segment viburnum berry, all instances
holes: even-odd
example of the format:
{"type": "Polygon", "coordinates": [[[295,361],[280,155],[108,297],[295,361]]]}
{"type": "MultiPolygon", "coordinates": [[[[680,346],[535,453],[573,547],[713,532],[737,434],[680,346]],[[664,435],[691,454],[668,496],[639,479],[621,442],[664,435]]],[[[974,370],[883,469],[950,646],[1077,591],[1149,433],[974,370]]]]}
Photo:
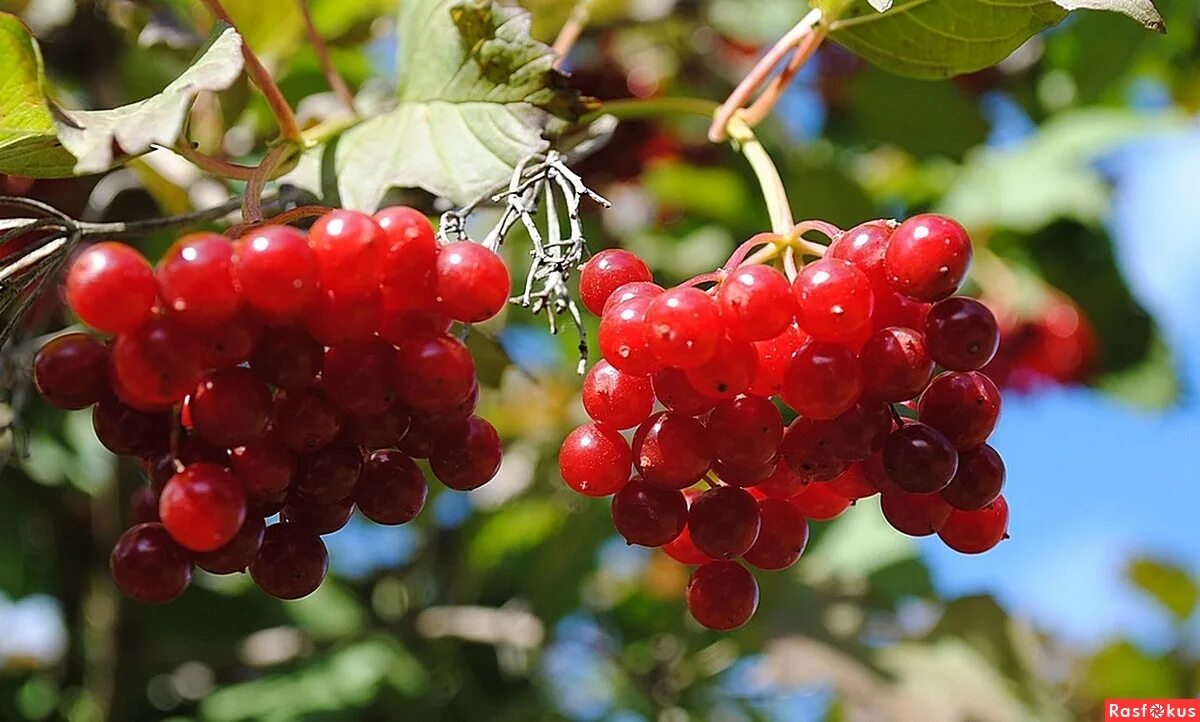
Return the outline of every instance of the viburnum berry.
{"type": "Polygon", "coordinates": [[[1008,504],[1003,496],[999,496],[995,501],[982,509],[973,511],[954,510],[938,534],[940,539],[950,548],[964,554],[979,554],[992,549],[1007,537],[1009,514],[1008,504]]]}
{"type": "Polygon", "coordinates": [[[646,318],[647,311],[654,298],[649,296],[637,296],[613,306],[601,319],[598,335],[600,350],[606,360],[617,369],[635,376],[649,375],[661,369],[663,364],[651,351],[646,318]]]}
{"type": "Polygon", "coordinates": [[[372,288],[360,294],[350,295],[321,288],[305,312],[305,325],[309,334],[323,345],[336,346],[365,341],[372,339],[381,326],[383,312],[382,297],[378,288],[372,288]]]}
{"type": "Polygon", "coordinates": [[[888,286],[875,288],[875,301],[873,317],[873,327],[876,331],[890,327],[901,327],[920,330],[925,328],[926,319],[932,304],[910,298],[902,293],[885,290],[888,286]]]}
{"type": "Polygon", "coordinates": [[[946,523],[953,509],[939,494],[916,494],[904,492],[881,495],[881,506],[884,517],[894,529],[909,536],[919,537],[928,536],[938,532],[946,523]]]}
{"type": "Polygon", "coordinates": [[[753,487],[753,492],[760,494],[765,498],[774,498],[786,500],[793,497],[810,483],[795,472],[788,463],[778,463],[772,473],[767,479],[753,487]]]}
{"type": "Polygon", "coordinates": [[[745,625],[757,610],[759,594],[757,581],[745,567],[734,561],[714,561],[700,566],[693,573],[688,583],[685,596],[688,609],[696,621],[706,628],[718,631],[729,631],[745,625]]]}
{"type": "Polygon", "coordinates": [[[196,565],[210,573],[219,575],[232,574],[244,571],[256,558],[262,543],[265,529],[264,523],[261,517],[252,514],[247,517],[235,536],[221,547],[212,551],[193,554],[196,565]]]}
{"type": "Polygon", "coordinates": [[[393,383],[395,358],[395,348],[377,338],[371,338],[366,341],[328,348],[325,353],[321,378],[321,388],[332,402],[349,414],[361,416],[370,416],[384,413],[394,406],[396,394],[393,383]]]}
{"type": "Polygon", "coordinates": [[[249,506],[256,510],[263,502],[281,497],[289,489],[296,472],[297,464],[296,457],[275,440],[269,437],[253,441],[232,450],[231,459],[231,469],[244,488],[249,506]]]}
{"type": "Polygon", "coordinates": [[[887,288],[885,261],[886,252],[893,230],[892,225],[882,219],[863,223],[845,232],[833,240],[829,247],[825,257],[849,261],[869,279],[876,290],[887,288]]]}
{"type": "Polygon", "coordinates": [[[883,449],[883,464],[888,476],[904,491],[919,494],[931,494],[939,491],[949,484],[957,470],[958,455],[954,447],[946,437],[933,427],[923,423],[907,423],[891,433],[883,449]]]}
{"type": "Polygon", "coordinates": [[[894,288],[915,299],[931,302],[949,297],[960,287],[967,274],[973,255],[971,240],[966,230],[951,218],[933,214],[925,214],[909,218],[894,231],[888,245],[885,262],[889,280],[894,288]]]}
{"type": "Polygon", "coordinates": [[[438,336],[447,333],[452,326],[452,320],[442,312],[441,308],[431,296],[428,301],[412,296],[410,289],[399,289],[385,286],[382,290],[382,313],[379,326],[378,335],[394,345],[401,346],[411,337],[430,336],[438,336]]]}
{"type": "Polygon", "coordinates": [[[676,538],[661,547],[664,553],[679,563],[687,565],[699,565],[715,560],[705,554],[697,548],[691,538],[690,532],[686,526],[676,538]]]}
{"type": "Polygon", "coordinates": [[[691,368],[704,364],[717,352],[724,330],[718,305],[709,294],[694,287],[683,286],[670,289],[654,297],[646,309],[645,320],[645,334],[651,351],[661,363],[679,368],[691,368]]]}
{"type": "Polygon", "coordinates": [[[405,437],[412,423],[412,416],[399,404],[394,404],[382,413],[368,416],[352,415],[345,419],[343,429],[347,439],[368,451],[396,448],[405,437]]]}
{"type": "Polygon", "coordinates": [[[956,449],[963,450],[975,448],[987,441],[994,429],[999,418],[1001,402],[1000,392],[990,378],[979,372],[948,372],[936,377],[921,397],[919,412],[921,421],[943,432],[956,449]]]}
{"type": "Polygon", "coordinates": [[[429,460],[434,476],[447,487],[459,491],[468,491],[478,488],[493,479],[499,470],[502,456],[502,442],[496,429],[487,421],[477,416],[472,416],[466,422],[461,434],[441,437],[435,444],[429,460]]]}
{"type": "Polygon", "coordinates": [[[435,292],[435,279],[438,248],[435,229],[424,214],[410,207],[396,206],[382,209],[372,217],[383,232],[385,247],[381,284],[398,289],[416,298],[433,300],[435,292]]]}
{"type": "Polygon", "coordinates": [[[230,368],[248,361],[258,345],[262,332],[262,327],[250,313],[243,311],[220,325],[207,329],[197,330],[196,337],[202,347],[203,355],[203,367],[213,369],[230,368]]]}
{"type": "Polygon", "coordinates": [[[970,511],[980,509],[992,503],[1002,493],[1006,473],[1004,463],[1000,456],[991,446],[985,444],[977,448],[960,452],[958,469],[950,484],[941,491],[942,497],[954,508],[970,511]]]}
{"type": "Polygon", "coordinates": [[[796,352],[807,342],[808,336],[795,325],[789,325],[781,334],[772,339],[755,343],[755,348],[758,358],[756,375],[747,392],[753,395],[768,398],[782,394],[786,370],[796,352]]]}
{"type": "Polygon", "coordinates": [[[661,547],[676,538],[683,530],[688,514],[687,505],[683,494],[677,490],[669,490],[647,483],[636,476],[618,490],[612,499],[612,517],[615,529],[630,543],[650,547],[661,547]]]}
{"type": "Polygon", "coordinates": [[[348,296],[359,296],[377,287],[380,281],[382,265],[387,251],[386,234],[371,217],[361,212],[338,209],[321,216],[308,231],[308,242],[318,263],[320,285],[323,289],[348,296]]]}
{"type": "Polygon", "coordinates": [[[194,335],[187,329],[167,319],[148,320],[136,329],[118,336],[112,352],[114,374],[120,385],[140,400],[150,403],[170,405],[182,400],[193,389],[203,375],[203,352],[194,335]]]}
{"type": "Polygon", "coordinates": [[[175,542],[161,523],[143,523],[134,526],[124,532],[117,542],[110,556],[110,568],[114,581],[124,594],[141,602],[153,604],[164,604],[177,598],[185,591],[191,580],[192,563],[186,551],[175,542]]]}
{"type": "Polygon", "coordinates": [[[126,456],[147,456],[166,449],[169,444],[172,425],[171,415],[166,412],[142,412],[127,406],[113,397],[105,397],[93,408],[93,427],[98,440],[114,454],[126,456]]]}
{"type": "Polygon", "coordinates": [[[806,417],[799,417],[787,428],[780,446],[780,452],[785,462],[803,481],[810,482],[832,481],[845,471],[850,462],[835,457],[829,447],[830,422],[811,419],[806,417]]]}
{"type": "Polygon", "coordinates": [[[685,376],[690,384],[704,395],[719,399],[731,399],[747,390],[756,377],[758,360],[756,350],[751,342],[742,340],[735,340],[726,335],[720,341],[712,357],[704,363],[685,370],[685,376]]]}
{"type": "Polygon", "coordinates": [[[272,323],[297,318],[314,299],[318,290],[318,261],[303,233],[296,229],[284,226],[263,226],[252,231],[234,244],[234,272],[244,301],[272,323]]]}
{"type": "Polygon", "coordinates": [[[292,452],[311,452],[319,450],[331,442],[341,429],[342,415],[323,393],[315,390],[304,389],[295,391],[279,391],[275,398],[272,420],[273,436],[292,452]]]}
{"type": "Polygon", "coordinates": [[[670,410],[691,416],[699,416],[709,411],[718,403],[719,399],[704,394],[691,384],[685,372],[679,369],[665,368],[651,376],[652,387],[657,400],[670,410]]]}
{"type": "Polygon", "coordinates": [[[267,527],[259,554],[249,568],[251,576],[257,586],[269,595],[286,600],[296,599],[309,595],[319,587],[328,569],[328,554],[324,544],[318,535],[299,526],[284,522],[267,527]]]}
{"type": "Polygon", "coordinates": [[[664,292],[664,287],[650,281],[638,281],[624,284],[614,290],[605,302],[601,314],[598,314],[601,318],[620,303],[637,298],[652,298],[664,292]]]}
{"type": "Polygon", "coordinates": [[[830,489],[839,496],[846,498],[852,502],[875,495],[879,491],[868,476],[863,463],[853,463],[841,474],[833,480],[827,483],[830,489]]]}
{"type": "Polygon", "coordinates": [[[110,389],[109,374],[110,351],[101,341],[84,333],[71,333],[58,336],[45,343],[36,353],[33,363],[33,380],[40,394],[52,405],[65,409],[82,409],[98,402],[107,395],[110,389]]]}
{"type": "Polygon", "coordinates": [[[404,524],[415,518],[424,507],[428,492],[428,484],[422,472],[412,460],[400,452],[392,450],[383,450],[372,453],[365,463],[354,497],[355,503],[360,512],[369,519],[379,524],[392,525],[404,524]]]}
{"type": "Polygon", "coordinates": [[[243,445],[264,435],[272,413],[272,396],[269,387],[253,370],[236,367],[211,373],[201,381],[191,395],[188,406],[196,433],[206,440],[220,447],[231,448],[243,445]]]}
{"type": "Polygon", "coordinates": [[[860,461],[882,449],[894,425],[890,405],[874,401],[861,401],[829,422],[827,434],[828,450],[834,456],[845,461],[860,461]]]}
{"type": "Polygon", "coordinates": [[[441,311],[454,320],[466,323],[479,323],[490,319],[500,313],[507,303],[511,289],[511,277],[507,268],[497,253],[477,243],[462,241],[450,244],[440,249],[437,260],[436,282],[437,300],[441,311]]]}
{"type": "Polygon", "coordinates": [[[588,424],[575,429],[565,438],[559,453],[559,470],[564,482],[574,490],[587,496],[598,497],[609,496],[621,488],[629,480],[632,464],[632,457],[629,445],[616,429],[596,424],[588,424]]]}
{"type": "Polygon", "coordinates": [[[156,285],[153,271],[148,261],[136,250],[124,244],[113,242],[103,242],[92,246],[80,254],[73,262],[66,278],[66,298],[72,310],[85,324],[105,333],[121,333],[131,331],[150,318],[156,298],[156,285]]]}
{"type": "Polygon", "coordinates": [[[838,517],[850,506],[851,500],[839,495],[830,483],[812,483],[805,487],[789,500],[806,518],[821,521],[827,521],[838,517]]]}
{"type": "Polygon", "coordinates": [[[181,323],[199,329],[211,328],[230,320],[238,311],[242,300],[233,275],[233,247],[228,239],[216,233],[196,233],[179,238],[167,251],[158,263],[156,271],[158,294],[170,315],[181,323]]]}
{"type": "Polygon", "coordinates": [[[346,526],[354,512],[354,500],[349,498],[327,503],[315,502],[298,495],[289,495],[285,504],[280,511],[281,520],[319,535],[331,534],[346,526]]]}
{"type": "Polygon", "coordinates": [[[783,332],[795,320],[796,302],[787,278],[777,270],[768,266],[753,264],[738,267],[718,287],[717,301],[726,327],[730,335],[743,340],[762,341],[774,338],[783,332]]]}
{"type": "Polygon", "coordinates": [[[164,488],[160,498],[160,516],[171,537],[182,546],[192,551],[203,552],[216,550],[230,541],[242,526],[247,514],[245,493],[240,483],[230,472],[214,464],[196,462],[175,475],[164,488]]]}
{"type": "Polygon", "coordinates": [[[582,399],[585,410],[594,421],[619,429],[628,429],[636,426],[646,419],[652,411],[655,398],[650,379],[625,373],[615,368],[605,360],[601,360],[590,369],[583,382],[582,399]]]}
{"type": "Polygon", "coordinates": [[[300,457],[291,488],[294,495],[299,495],[319,504],[330,504],[350,498],[353,494],[360,477],[363,461],[360,449],[340,439],[316,452],[300,457]]]}
{"type": "Polygon", "coordinates": [[[849,410],[861,398],[863,387],[863,374],[860,362],[852,351],[843,346],[813,341],[809,341],[802,346],[791,359],[784,375],[782,396],[785,403],[801,415],[814,419],[831,419],[849,410]]]}
{"type": "Polygon", "coordinates": [[[394,380],[399,397],[410,408],[416,411],[436,413],[451,409],[468,399],[476,383],[475,364],[467,347],[459,340],[447,335],[412,338],[395,353],[394,380]]]}
{"type": "Polygon", "coordinates": [[[306,388],[315,384],[322,367],[324,352],[323,346],[301,329],[290,327],[265,329],[250,361],[250,367],[268,382],[283,389],[294,390],[306,388]]]}
{"type": "Polygon", "coordinates": [[[579,283],[580,297],[586,308],[597,316],[602,316],[605,311],[605,305],[616,290],[624,285],[637,282],[652,282],[652,274],[645,262],[632,252],[620,249],[605,249],[596,254],[582,267],[579,283]]]}
{"type": "Polygon", "coordinates": [[[727,485],[742,488],[754,487],[764,482],[774,474],[777,466],[781,463],[776,456],[765,461],[748,463],[733,463],[715,459],[711,468],[712,473],[727,485]]]}
{"type": "Polygon", "coordinates": [[[794,565],[806,548],[809,537],[809,527],[806,519],[796,506],[784,500],[767,498],[758,502],[761,524],[758,536],[754,544],[744,555],[745,561],[755,567],[766,570],[782,570],[794,565]]]}
{"type": "Polygon", "coordinates": [[[693,542],[704,553],[717,559],[731,559],[739,557],[748,552],[758,538],[761,524],[758,503],[751,494],[743,489],[727,486],[719,486],[703,493],[693,501],[687,516],[687,523],[693,542]]]}
{"type": "Polygon", "coordinates": [[[688,487],[700,480],[709,469],[712,461],[711,448],[707,432],[703,424],[695,418],[675,412],[661,412],[648,418],[633,435],[632,449],[634,465],[647,483],[667,489],[680,489],[688,487]]]}
{"type": "Polygon", "coordinates": [[[929,354],[925,338],[922,334],[909,328],[890,327],[879,330],[866,342],[859,355],[863,375],[864,395],[884,401],[898,402],[916,398],[928,385],[934,373],[934,363],[929,354]]]}
{"type": "Polygon", "coordinates": [[[933,360],[946,369],[956,371],[969,371],[983,368],[995,356],[1000,344],[1000,334],[997,322],[991,311],[979,301],[961,296],[956,296],[937,302],[930,310],[926,320],[925,333],[933,360]]]}
{"type": "Polygon", "coordinates": [[[713,409],[707,421],[708,436],[715,457],[723,461],[741,465],[763,464],[773,459],[777,452],[784,433],[784,427],[781,415],[773,403],[760,397],[743,396],[722,402],[713,409]]]}
{"type": "Polygon", "coordinates": [[[834,343],[846,342],[862,334],[870,325],[874,301],[870,282],[867,276],[850,262],[833,258],[826,258],[808,265],[800,273],[793,285],[797,301],[796,318],[799,326],[813,338],[819,341],[834,343]]]}

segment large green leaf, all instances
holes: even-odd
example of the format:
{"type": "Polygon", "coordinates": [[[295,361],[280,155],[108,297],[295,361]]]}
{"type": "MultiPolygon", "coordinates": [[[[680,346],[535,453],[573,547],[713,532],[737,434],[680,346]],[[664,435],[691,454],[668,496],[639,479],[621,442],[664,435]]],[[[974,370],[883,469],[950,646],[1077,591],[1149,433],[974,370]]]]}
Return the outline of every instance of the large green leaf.
{"type": "Polygon", "coordinates": [[[395,108],[347,131],[334,142],[306,154],[298,168],[285,180],[316,192],[335,187],[343,207],[375,209],[390,188],[420,188],[463,204],[507,179],[520,159],[548,148],[548,139],[564,121],[577,118],[586,108],[579,95],[568,88],[564,76],[553,69],[553,50],[529,36],[529,13],[519,9],[451,0],[413,0],[402,3],[398,15],[399,83],[395,108]]]}
{"type": "Polygon", "coordinates": [[[909,0],[896,3],[878,0],[812,0],[812,4],[834,19],[831,24],[831,38],[878,65],[898,74],[924,78],[942,78],[975,71],[998,63],[1030,37],[1064,19],[1070,10],[1085,8],[1116,11],[1128,15],[1149,28],[1161,31],[1165,25],[1150,0],[909,0]]]}
{"type": "Polygon", "coordinates": [[[0,76],[0,171],[21,175],[45,177],[58,177],[71,175],[75,160],[58,142],[53,118],[44,94],[44,74],[39,47],[27,28],[17,16],[0,12],[0,66],[5,70],[0,76]]]}

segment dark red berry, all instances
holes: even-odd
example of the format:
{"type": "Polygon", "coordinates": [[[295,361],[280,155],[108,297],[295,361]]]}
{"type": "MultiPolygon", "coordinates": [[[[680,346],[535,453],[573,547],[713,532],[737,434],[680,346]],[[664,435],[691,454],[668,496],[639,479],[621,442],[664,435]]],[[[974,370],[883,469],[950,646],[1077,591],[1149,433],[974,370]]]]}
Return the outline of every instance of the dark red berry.
{"type": "Polygon", "coordinates": [[[711,466],[712,450],[704,425],[695,418],[674,412],[661,412],[650,417],[639,427],[633,438],[632,447],[634,465],[647,483],[667,489],[681,489],[690,486],[701,479],[711,466]]]}
{"type": "Polygon", "coordinates": [[[81,409],[98,402],[107,395],[110,389],[109,374],[109,352],[107,347],[96,338],[82,333],[69,333],[54,338],[44,344],[35,355],[33,363],[33,379],[41,395],[52,405],[66,409],[81,409]]]}
{"type": "Polygon", "coordinates": [[[115,376],[121,385],[139,399],[152,403],[173,404],[181,400],[194,389],[204,372],[203,359],[204,353],[194,334],[185,327],[168,320],[159,318],[149,320],[134,330],[120,335],[113,348],[113,367],[115,376]]]}
{"type": "Polygon", "coordinates": [[[888,476],[904,491],[919,494],[931,494],[939,491],[949,484],[957,469],[958,455],[949,440],[935,428],[922,423],[908,423],[892,432],[883,450],[883,464],[888,476]]]}
{"type": "Polygon", "coordinates": [[[729,631],[742,626],[754,615],[758,605],[758,585],[752,574],[744,567],[733,561],[714,561],[698,567],[693,573],[688,583],[685,596],[689,611],[699,624],[716,631],[729,631]]]}
{"type": "Polygon", "coordinates": [[[879,330],[866,343],[860,353],[865,395],[882,401],[895,402],[905,401],[917,397],[927,386],[933,375],[934,363],[929,354],[925,337],[912,329],[901,327],[890,327],[879,330]]]}
{"type": "Polygon", "coordinates": [[[997,322],[991,311],[980,302],[969,298],[956,296],[938,302],[931,309],[926,320],[925,331],[931,356],[942,367],[955,371],[969,371],[983,368],[995,356],[1000,344],[1000,334],[997,322]]]}
{"type": "Polygon", "coordinates": [[[301,496],[290,495],[280,512],[281,519],[318,535],[331,534],[341,529],[349,522],[354,510],[354,502],[352,498],[326,503],[315,502],[301,496]]]}
{"type": "Polygon", "coordinates": [[[837,458],[848,461],[860,461],[882,449],[892,429],[893,423],[892,411],[889,404],[873,401],[862,401],[830,421],[827,434],[828,450],[837,458]]]}
{"type": "Polygon", "coordinates": [[[305,313],[305,323],[309,334],[323,345],[334,346],[365,342],[374,338],[382,323],[383,311],[382,296],[378,288],[372,288],[360,294],[350,295],[334,292],[322,287],[305,313]]]}
{"type": "Polygon", "coordinates": [[[838,494],[831,483],[812,483],[807,486],[789,500],[806,518],[821,521],[831,520],[841,515],[852,504],[850,500],[838,494]]]}
{"type": "Polygon", "coordinates": [[[770,401],[757,397],[744,396],[722,402],[715,407],[707,421],[708,436],[715,457],[725,462],[746,466],[765,463],[773,458],[778,450],[784,431],[783,421],[777,408],[770,401]]]}
{"type": "Polygon", "coordinates": [[[802,481],[809,482],[831,481],[843,473],[850,464],[846,461],[835,457],[830,449],[830,440],[831,424],[827,421],[819,421],[800,416],[787,428],[780,446],[780,452],[785,462],[802,481]]]}
{"type": "Polygon", "coordinates": [[[142,412],[129,407],[112,397],[106,397],[93,408],[93,427],[97,437],[104,446],[115,454],[125,456],[145,456],[166,450],[169,444],[172,425],[171,414],[164,412],[142,412]]]}
{"type": "Polygon", "coordinates": [[[194,555],[196,565],[213,574],[223,575],[243,572],[256,558],[262,543],[265,529],[262,518],[251,515],[245,521],[235,536],[223,546],[215,550],[194,555]]]}
{"type": "Polygon", "coordinates": [[[990,446],[985,444],[977,448],[960,452],[958,469],[950,484],[941,491],[942,497],[953,507],[963,510],[978,510],[992,503],[1001,493],[1004,486],[1006,472],[1002,457],[990,446]]]}
{"type": "Polygon", "coordinates": [[[367,460],[355,493],[355,502],[360,512],[369,519],[379,524],[392,525],[405,524],[418,516],[425,504],[428,492],[428,484],[422,472],[410,458],[397,451],[375,451],[367,460]]]}
{"type": "Polygon", "coordinates": [[[461,491],[468,491],[481,487],[495,477],[500,467],[502,452],[502,442],[496,429],[487,421],[477,416],[472,416],[466,421],[462,433],[443,437],[436,442],[429,460],[431,468],[436,478],[449,488],[461,491]]]}
{"type": "Polygon", "coordinates": [[[796,506],[786,501],[778,499],[765,499],[758,502],[761,525],[758,537],[751,549],[745,553],[744,558],[746,562],[760,569],[769,570],[781,570],[792,566],[799,558],[807,546],[809,531],[807,520],[796,506]]]}
{"type": "Polygon", "coordinates": [[[917,494],[900,492],[881,495],[881,506],[884,517],[893,528],[906,535],[917,537],[928,536],[938,532],[944,525],[951,514],[952,508],[939,494],[917,494]]]}
{"type": "Polygon", "coordinates": [[[279,523],[268,527],[265,532],[262,545],[257,558],[249,567],[250,573],[257,586],[269,595],[285,600],[298,599],[312,593],[321,585],[328,568],[328,556],[325,546],[318,535],[301,527],[286,523],[279,523]]]}
{"type": "Polygon", "coordinates": [[[315,390],[302,389],[297,391],[280,391],[275,398],[272,420],[273,436],[291,451],[306,453],[319,450],[331,442],[341,428],[342,415],[323,393],[315,390]]]}
{"type": "Polygon", "coordinates": [[[282,497],[289,489],[296,471],[297,463],[295,456],[271,438],[263,438],[234,449],[231,455],[231,468],[246,492],[248,504],[251,508],[257,510],[261,505],[282,497]]]}
{"type": "Polygon", "coordinates": [[[990,437],[999,419],[1001,404],[1000,392],[990,378],[979,372],[947,372],[937,377],[921,397],[919,412],[922,421],[942,432],[958,450],[966,450],[980,446],[990,437]]]}
{"type": "Polygon", "coordinates": [[[730,559],[739,557],[748,552],[758,538],[760,528],[759,505],[752,495],[743,489],[726,486],[719,486],[703,493],[692,502],[687,518],[687,524],[694,543],[704,553],[717,559],[730,559]]]}
{"type": "Polygon", "coordinates": [[[186,589],[190,582],[192,565],[187,553],[171,537],[161,523],[141,523],[129,529],[120,536],[110,556],[110,569],[115,582],[125,595],[145,603],[162,604],[178,598],[186,589]]]}
{"type": "Polygon", "coordinates": [[[410,408],[417,412],[436,413],[451,410],[469,398],[476,384],[475,367],[471,354],[462,342],[447,335],[412,338],[399,349],[395,356],[394,380],[399,397],[410,408]]]}
{"type": "Polygon", "coordinates": [[[293,390],[306,388],[315,384],[322,367],[324,352],[323,346],[303,330],[293,327],[265,329],[250,361],[251,367],[266,381],[283,389],[293,390]]]}
{"type": "Polygon", "coordinates": [[[796,351],[785,372],[782,395],[785,402],[799,414],[814,419],[831,419],[851,408],[861,398],[863,386],[863,374],[860,362],[851,350],[843,346],[810,341],[796,351]]]}
{"type": "Polygon", "coordinates": [[[188,404],[196,433],[209,442],[223,448],[237,447],[261,437],[266,431],[272,413],[272,397],[269,387],[255,372],[246,368],[236,367],[210,373],[195,389],[188,404]]]}
{"type": "Polygon", "coordinates": [[[683,530],[688,512],[684,496],[680,491],[663,489],[647,483],[635,477],[616,492],[612,502],[612,517],[615,528],[629,543],[650,547],[660,547],[675,539],[683,530]]]}
{"type": "Polygon", "coordinates": [[[693,386],[684,371],[672,368],[667,368],[659,371],[651,377],[652,385],[655,396],[667,409],[691,416],[699,416],[709,411],[718,403],[720,399],[706,395],[693,386]]]}
{"type": "Polygon", "coordinates": [[[319,451],[299,458],[296,473],[291,488],[293,493],[319,504],[330,504],[350,498],[353,494],[359,479],[363,463],[362,454],[358,447],[339,439],[319,451]]]}
{"type": "MultiPolygon", "coordinates": [[[[370,416],[383,413],[394,406],[396,395],[393,382],[395,358],[395,349],[377,337],[366,341],[328,348],[325,353],[320,387],[336,405],[349,414],[360,416],[370,416]]],[[[399,442],[397,436],[391,443],[399,442]]]]}

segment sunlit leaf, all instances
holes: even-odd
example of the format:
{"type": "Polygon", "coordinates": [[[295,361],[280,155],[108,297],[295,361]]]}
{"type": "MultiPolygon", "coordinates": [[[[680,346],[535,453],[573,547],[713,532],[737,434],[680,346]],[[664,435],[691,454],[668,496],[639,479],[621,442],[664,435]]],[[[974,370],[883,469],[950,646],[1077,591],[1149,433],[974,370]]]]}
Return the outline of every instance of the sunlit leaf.
{"type": "Polygon", "coordinates": [[[1126,575],[1132,583],[1151,597],[1178,619],[1185,620],[1192,616],[1200,600],[1200,587],[1186,570],[1172,563],[1148,558],[1141,558],[1133,561],[1126,567],[1126,575]]]}
{"type": "Polygon", "coordinates": [[[36,41],[18,17],[7,13],[0,13],[0,65],[5,71],[0,77],[0,171],[28,176],[47,177],[70,176],[75,162],[74,157],[60,146],[56,133],[54,120],[45,97],[42,58],[36,41]]]}

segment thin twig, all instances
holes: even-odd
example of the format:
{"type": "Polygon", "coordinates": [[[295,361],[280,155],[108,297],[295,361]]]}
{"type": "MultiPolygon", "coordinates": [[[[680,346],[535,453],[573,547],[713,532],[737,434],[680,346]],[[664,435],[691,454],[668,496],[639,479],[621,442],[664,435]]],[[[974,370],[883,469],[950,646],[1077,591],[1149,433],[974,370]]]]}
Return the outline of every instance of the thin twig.
{"type": "Polygon", "coordinates": [[[555,40],[552,47],[557,56],[553,67],[558,68],[563,63],[585,28],[590,18],[590,12],[591,0],[578,0],[555,40]]]}
{"type": "Polygon", "coordinates": [[[242,201],[243,220],[250,225],[261,222],[263,218],[262,203],[262,194],[268,181],[272,174],[295,150],[295,146],[284,144],[280,144],[271,149],[263,158],[253,177],[248,181],[242,201]]]}
{"type": "Polygon", "coordinates": [[[210,156],[200,152],[188,141],[181,138],[179,142],[172,146],[171,150],[201,169],[213,175],[229,179],[248,181],[253,175],[257,168],[233,163],[210,156]]]}
{"type": "Polygon", "coordinates": [[[305,24],[307,36],[329,85],[335,94],[346,106],[352,114],[356,114],[353,94],[343,78],[334,65],[328,48],[313,22],[309,5],[309,0],[298,0],[305,24]]]}

